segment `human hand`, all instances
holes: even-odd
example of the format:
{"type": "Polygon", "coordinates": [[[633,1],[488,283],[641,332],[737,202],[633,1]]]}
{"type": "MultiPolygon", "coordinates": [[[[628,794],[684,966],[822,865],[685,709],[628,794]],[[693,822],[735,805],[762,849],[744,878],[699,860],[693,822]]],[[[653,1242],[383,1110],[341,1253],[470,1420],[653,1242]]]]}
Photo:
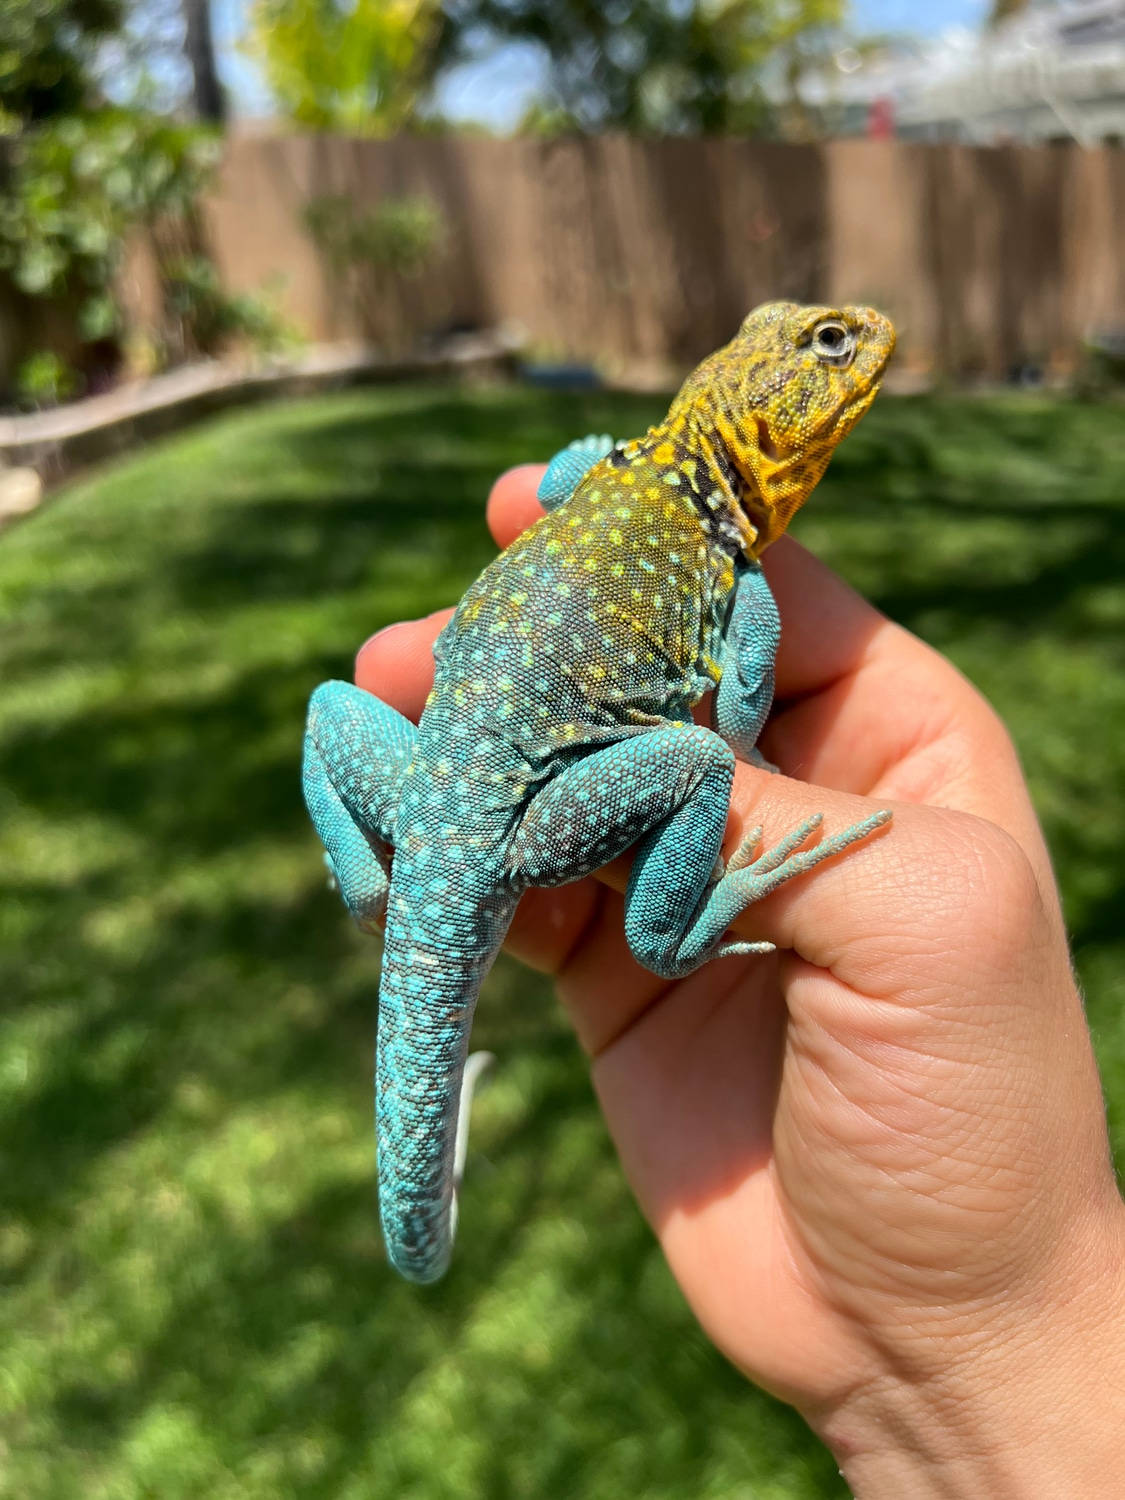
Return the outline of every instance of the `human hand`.
{"type": "MultiPolygon", "coordinates": [[[[891,828],[750,908],[735,925],[746,936],[775,942],[777,957],[722,960],[672,984],[637,966],[625,945],[622,896],[627,860],[573,886],[527,893],[511,930],[508,948],[553,975],[592,1064],[595,1085],[627,1174],[682,1287],[708,1334],[753,1379],[796,1405],[833,1449],[854,1489],[864,1496],[1125,1494],[1119,1439],[1125,1420],[1125,1213],[1110,1167],[1101,1095],[1046,851],[1009,738],[991,709],[947,661],[877,613],[799,546],[784,538],[764,558],[783,621],[776,710],[763,738],[765,756],[802,780],[738,766],[726,848],[759,822],[769,845],[813,811],[834,831],[890,803],[896,812],[891,828]]],[[[430,649],[446,613],[381,632],[360,651],[355,680],[416,720],[433,677],[430,649]]],[[[493,535],[504,546],[540,514],[533,495],[542,468],[522,467],[499,480],[488,505],[493,535]]]]}

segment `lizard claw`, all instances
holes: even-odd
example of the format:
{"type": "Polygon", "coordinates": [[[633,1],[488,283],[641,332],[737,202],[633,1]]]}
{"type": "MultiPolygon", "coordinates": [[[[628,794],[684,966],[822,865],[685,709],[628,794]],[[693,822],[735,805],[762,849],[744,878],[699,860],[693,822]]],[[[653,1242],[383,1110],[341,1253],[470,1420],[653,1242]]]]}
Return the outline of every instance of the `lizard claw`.
{"type": "Polygon", "coordinates": [[[776,945],[768,941],[754,941],[733,940],[721,942],[711,956],[715,958],[721,958],[748,955],[761,955],[776,952],[776,945]]]}
{"type": "Polygon", "coordinates": [[[757,825],[743,837],[726,866],[727,872],[733,872],[741,869],[752,863],[762,840],[764,830],[762,825],[757,825]]]}
{"type": "Polygon", "coordinates": [[[712,888],[727,874],[740,870],[753,862],[754,856],[761,842],[763,831],[762,825],[758,825],[743,837],[728,861],[720,854],[716,861],[710,882],[712,888]]]}

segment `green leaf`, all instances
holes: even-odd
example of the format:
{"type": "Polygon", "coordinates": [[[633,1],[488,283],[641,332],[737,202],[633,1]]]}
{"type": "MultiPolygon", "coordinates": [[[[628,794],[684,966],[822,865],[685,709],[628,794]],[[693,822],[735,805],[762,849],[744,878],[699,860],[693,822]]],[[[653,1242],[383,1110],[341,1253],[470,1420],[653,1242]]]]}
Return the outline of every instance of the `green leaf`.
{"type": "Polygon", "coordinates": [[[42,295],[52,289],[65,263],[65,258],[49,246],[40,244],[31,246],[16,268],[14,279],[21,290],[31,295],[42,295]]]}
{"type": "Polygon", "coordinates": [[[88,298],[79,309],[78,318],[79,331],[84,339],[91,342],[107,337],[115,331],[119,321],[117,308],[111,296],[103,294],[88,298]]]}

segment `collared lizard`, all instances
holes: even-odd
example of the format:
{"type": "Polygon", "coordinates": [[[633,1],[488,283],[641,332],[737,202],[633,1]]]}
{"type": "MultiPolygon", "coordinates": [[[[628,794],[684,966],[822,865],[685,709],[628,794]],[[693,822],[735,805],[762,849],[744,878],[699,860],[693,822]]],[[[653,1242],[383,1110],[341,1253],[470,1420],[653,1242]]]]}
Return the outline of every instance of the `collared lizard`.
{"type": "Polygon", "coordinates": [[[463,1088],[469,1032],[477,995],[525,888],[577,881],[637,845],[625,902],[625,934],[635,958],[661,976],[678,977],[716,956],[766,951],[770,946],[727,937],[728,927],[747,905],[864,837],[891,817],[883,812],[803,849],[820,820],[809,819],[765,853],[756,829],[725,866],[720,856],[736,756],[763,764],[755,746],[771,704],[779,618],[758,559],[818,483],[833,450],[873,401],[895,341],[891,323],[871,309],[774,302],[749,313],[734,339],[689,375],[664,421],[630,442],[587,437],[554,457],[538,493],[548,513],[489,566],[469,589],[435,645],[435,680],[418,727],[373,696],[341,681],[321,684],[310,702],[303,772],[306,801],[347,907],[364,930],[386,929],[378,1012],[376,1107],[381,1217],[389,1259],[404,1276],[419,1282],[435,1281],[448,1265],[456,1218],[456,1191],[471,1086],[463,1088]],[[692,707],[712,689],[712,730],[692,722],[692,707]]]}

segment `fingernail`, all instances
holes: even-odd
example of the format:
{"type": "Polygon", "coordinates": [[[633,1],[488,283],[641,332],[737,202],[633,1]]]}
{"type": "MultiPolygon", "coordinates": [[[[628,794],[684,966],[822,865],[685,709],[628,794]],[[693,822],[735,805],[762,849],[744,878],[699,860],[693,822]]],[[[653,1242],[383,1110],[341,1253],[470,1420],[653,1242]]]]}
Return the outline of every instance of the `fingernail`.
{"type": "Polygon", "coordinates": [[[378,640],[406,627],[415,622],[409,621],[397,621],[377,631],[367,638],[358,650],[357,655],[361,655],[378,640]]]}

